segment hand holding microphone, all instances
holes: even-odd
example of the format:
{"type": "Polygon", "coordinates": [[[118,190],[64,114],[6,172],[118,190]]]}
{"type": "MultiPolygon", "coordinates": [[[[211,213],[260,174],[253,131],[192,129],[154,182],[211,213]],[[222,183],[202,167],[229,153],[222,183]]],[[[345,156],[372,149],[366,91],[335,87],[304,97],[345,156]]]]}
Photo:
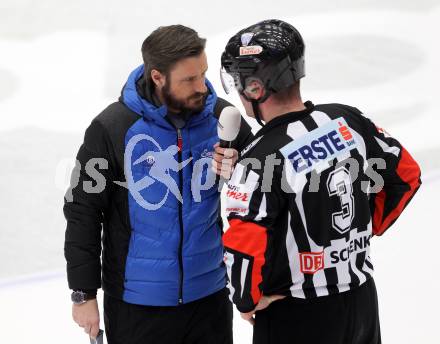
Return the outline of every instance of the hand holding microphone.
{"type": "Polygon", "coordinates": [[[217,174],[227,179],[231,177],[235,164],[238,158],[238,150],[231,148],[233,142],[237,137],[240,130],[241,119],[241,115],[238,109],[232,106],[227,106],[222,111],[219,117],[217,130],[220,140],[221,141],[214,146],[215,150],[214,158],[212,164],[212,170],[217,174]]]}

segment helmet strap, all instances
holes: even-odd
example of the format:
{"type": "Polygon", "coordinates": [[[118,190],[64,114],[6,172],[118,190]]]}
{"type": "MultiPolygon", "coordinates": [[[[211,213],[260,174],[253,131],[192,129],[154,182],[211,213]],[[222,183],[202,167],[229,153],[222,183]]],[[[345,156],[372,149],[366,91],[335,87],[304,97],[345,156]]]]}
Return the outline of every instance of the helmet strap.
{"type": "Polygon", "coordinates": [[[253,111],[255,118],[260,125],[263,126],[264,126],[264,124],[261,117],[261,113],[260,111],[259,104],[258,100],[253,99],[251,102],[252,104],[253,111]]]}

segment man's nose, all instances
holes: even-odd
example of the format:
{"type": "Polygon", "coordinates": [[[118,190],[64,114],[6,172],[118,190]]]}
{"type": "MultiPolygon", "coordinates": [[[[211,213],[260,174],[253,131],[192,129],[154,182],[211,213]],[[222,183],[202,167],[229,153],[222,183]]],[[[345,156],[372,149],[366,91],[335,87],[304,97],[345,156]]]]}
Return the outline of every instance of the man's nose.
{"type": "Polygon", "coordinates": [[[207,88],[205,82],[205,78],[201,78],[197,80],[195,84],[195,91],[198,93],[205,93],[207,92],[207,88]]]}

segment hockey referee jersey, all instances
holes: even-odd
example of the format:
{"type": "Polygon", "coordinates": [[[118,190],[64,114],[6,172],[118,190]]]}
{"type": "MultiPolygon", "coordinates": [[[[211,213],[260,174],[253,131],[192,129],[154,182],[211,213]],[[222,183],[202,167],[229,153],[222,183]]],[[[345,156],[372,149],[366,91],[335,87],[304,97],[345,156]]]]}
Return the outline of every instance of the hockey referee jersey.
{"type": "Polygon", "coordinates": [[[394,223],[413,196],[421,184],[419,166],[397,140],[375,125],[356,108],[338,104],[314,105],[307,101],[305,110],[286,114],[273,119],[257,133],[254,141],[241,153],[241,157],[227,186],[226,210],[230,226],[223,237],[231,298],[241,312],[252,311],[262,295],[280,294],[298,298],[314,298],[344,292],[359,286],[372,277],[373,265],[369,255],[372,235],[381,235],[394,223]]]}

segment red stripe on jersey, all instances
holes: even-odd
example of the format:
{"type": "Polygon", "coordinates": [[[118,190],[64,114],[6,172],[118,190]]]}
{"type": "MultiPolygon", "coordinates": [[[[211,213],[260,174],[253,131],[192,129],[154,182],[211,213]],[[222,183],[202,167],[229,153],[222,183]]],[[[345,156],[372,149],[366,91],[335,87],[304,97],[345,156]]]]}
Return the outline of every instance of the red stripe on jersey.
{"type": "Polygon", "coordinates": [[[251,222],[245,222],[238,219],[229,220],[230,226],[223,236],[223,242],[225,247],[253,257],[254,258],[251,279],[251,295],[255,304],[257,304],[262,295],[258,285],[262,282],[262,268],[265,263],[265,253],[267,245],[267,237],[266,228],[251,222]]]}
{"type": "Polygon", "coordinates": [[[385,198],[387,197],[383,189],[376,197],[375,204],[376,208],[373,220],[373,233],[376,235],[381,235],[397,218],[401,214],[407,203],[415,193],[420,184],[420,169],[418,165],[408,152],[402,147],[401,157],[396,170],[397,174],[402,181],[407,184],[410,188],[401,198],[398,204],[382,222],[382,220],[384,209],[385,198]]]}
{"type": "Polygon", "coordinates": [[[383,229],[381,228],[382,224],[383,217],[385,204],[386,194],[384,190],[383,189],[378,193],[377,194],[375,200],[375,205],[373,219],[373,234],[377,235],[381,232],[383,232],[383,229]]]}

